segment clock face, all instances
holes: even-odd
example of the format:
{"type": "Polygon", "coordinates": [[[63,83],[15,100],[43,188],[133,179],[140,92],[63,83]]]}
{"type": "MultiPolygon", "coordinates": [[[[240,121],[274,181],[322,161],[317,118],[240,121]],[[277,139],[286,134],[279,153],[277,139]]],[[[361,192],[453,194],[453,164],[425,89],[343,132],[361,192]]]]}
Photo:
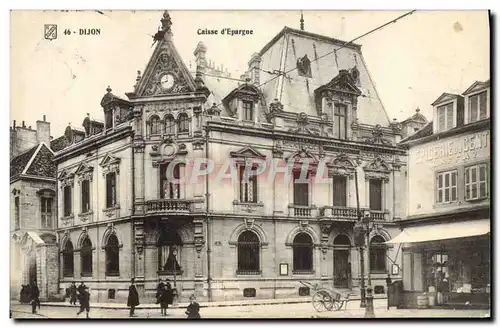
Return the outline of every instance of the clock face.
{"type": "Polygon", "coordinates": [[[173,75],[171,74],[165,74],[161,76],[160,80],[160,84],[162,88],[166,89],[170,89],[174,86],[175,80],[173,75]]]}

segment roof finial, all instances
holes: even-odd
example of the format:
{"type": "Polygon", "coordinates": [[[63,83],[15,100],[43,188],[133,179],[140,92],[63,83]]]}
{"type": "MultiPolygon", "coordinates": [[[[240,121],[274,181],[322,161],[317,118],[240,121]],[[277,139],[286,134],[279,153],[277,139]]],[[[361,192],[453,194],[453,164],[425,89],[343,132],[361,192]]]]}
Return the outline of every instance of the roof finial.
{"type": "Polygon", "coordinates": [[[163,17],[161,20],[162,26],[162,30],[167,33],[171,34],[171,30],[172,22],[169,14],[167,10],[165,10],[163,16],[163,17]]]}
{"type": "Polygon", "coordinates": [[[304,30],[304,25],[303,12],[301,11],[300,27],[301,30],[304,30]]]}
{"type": "Polygon", "coordinates": [[[420,111],[420,110],[418,106],[417,105],[416,112],[419,113],[420,111]]]}
{"type": "Polygon", "coordinates": [[[107,86],[106,90],[109,94],[110,93],[111,93],[112,90],[110,86],[108,84],[108,88],[107,86]]]}

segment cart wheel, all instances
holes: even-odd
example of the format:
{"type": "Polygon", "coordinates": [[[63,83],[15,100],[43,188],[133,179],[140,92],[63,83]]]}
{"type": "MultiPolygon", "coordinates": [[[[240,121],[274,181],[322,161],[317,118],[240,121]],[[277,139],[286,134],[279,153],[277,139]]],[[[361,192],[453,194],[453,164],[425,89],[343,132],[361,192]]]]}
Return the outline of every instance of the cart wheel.
{"type": "Polygon", "coordinates": [[[344,305],[344,301],[336,301],[336,303],[335,301],[333,305],[335,310],[336,311],[340,311],[338,310],[342,309],[343,305],[344,305]]]}
{"type": "Polygon", "coordinates": [[[312,300],[313,306],[317,312],[322,312],[326,310],[331,310],[333,307],[333,299],[329,293],[323,290],[320,290],[315,293],[312,300]]]}

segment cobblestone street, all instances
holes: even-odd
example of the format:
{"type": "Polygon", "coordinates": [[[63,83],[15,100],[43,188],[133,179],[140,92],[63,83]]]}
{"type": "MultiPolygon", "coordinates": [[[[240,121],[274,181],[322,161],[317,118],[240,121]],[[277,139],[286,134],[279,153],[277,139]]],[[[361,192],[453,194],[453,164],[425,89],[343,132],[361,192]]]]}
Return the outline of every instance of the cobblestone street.
{"type": "MultiPolygon", "coordinates": [[[[359,303],[356,301],[349,304],[346,310],[318,313],[312,307],[311,303],[272,305],[265,305],[218,307],[207,307],[201,308],[200,313],[203,318],[280,318],[284,319],[289,318],[363,318],[365,310],[359,308],[359,303]]],[[[452,310],[430,309],[421,310],[415,309],[398,309],[392,308],[388,311],[385,307],[385,300],[375,301],[375,314],[377,318],[430,317],[462,318],[466,317],[485,318],[490,316],[490,310],[452,310]]],[[[85,319],[85,313],[75,316],[79,307],[68,307],[42,306],[37,315],[32,315],[30,305],[11,305],[12,318],[38,318],[42,319],[55,318],[85,319]]],[[[160,316],[160,310],[148,309],[142,309],[136,310],[136,318],[141,319],[147,318],[162,319],[185,319],[184,308],[174,308],[168,310],[168,317],[160,316]]],[[[113,309],[91,308],[90,317],[96,319],[128,318],[128,310],[123,308],[113,309]]]]}

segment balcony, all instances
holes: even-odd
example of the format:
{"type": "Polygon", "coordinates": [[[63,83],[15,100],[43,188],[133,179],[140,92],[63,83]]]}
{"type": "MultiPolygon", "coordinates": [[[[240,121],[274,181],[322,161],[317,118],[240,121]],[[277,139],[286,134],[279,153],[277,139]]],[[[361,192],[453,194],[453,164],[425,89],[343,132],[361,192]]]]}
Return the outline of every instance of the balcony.
{"type": "MultiPolygon", "coordinates": [[[[320,207],[320,217],[331,218],[335,220],[344,221],[358,221],[358,216],[357,207],[330,206],[320,207]]],[[[365,209],[360,208],[360,213],[363,217],[365,209]]]]}
{"type": "Polygon", "coordinates": [[[191,199],[158,199],[156,200],[150,200],[145,202],[145,210],[146,214],[163,214],[167,213],[180,214],[188,214],[193,211],[193,205],[195,201],[191,199]]]}
{"type": "Polygon", "coordinates": [[[288,213],[289,216],[300,217],[316,217],[317,215],[317,208],[314,206],[308,206],[291,204],[288,207],[289,210],[288,213]]]}
{"type": "Polygon", "coordinates": [[[370,215],[371,221],[386,221],[389,213],[384,211],[374,210],[370,210],[370,215]]]}

